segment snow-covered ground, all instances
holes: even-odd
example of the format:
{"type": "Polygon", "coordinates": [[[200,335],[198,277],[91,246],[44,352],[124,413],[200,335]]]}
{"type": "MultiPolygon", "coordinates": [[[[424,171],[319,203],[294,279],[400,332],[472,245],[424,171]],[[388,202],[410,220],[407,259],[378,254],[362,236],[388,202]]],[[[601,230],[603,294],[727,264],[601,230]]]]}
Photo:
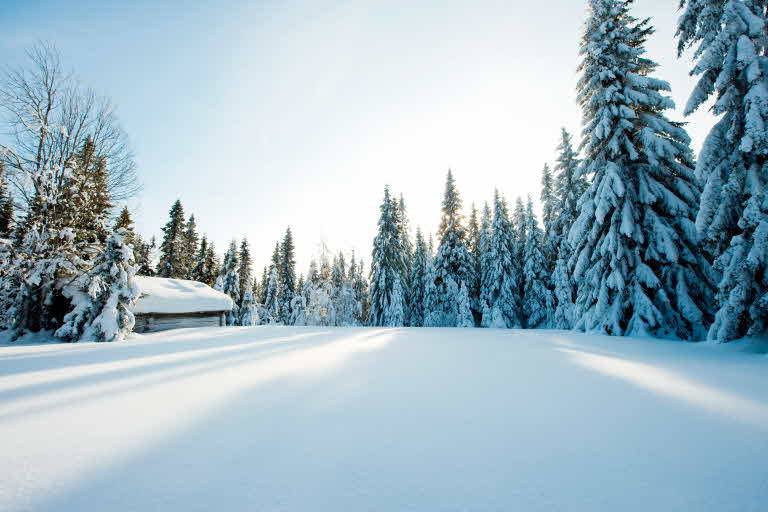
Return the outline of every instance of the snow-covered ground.
{"type": "Polygon", "coordinates": [[[742,344],[729,346],[587,336],[564,332],[467,329],[343,329],[259,327],[182,330],[141,336],[122,343],[0,346],[0,510],[91,511],[434,511],[765,511],[768,503],[768,357],[742,344]]]}

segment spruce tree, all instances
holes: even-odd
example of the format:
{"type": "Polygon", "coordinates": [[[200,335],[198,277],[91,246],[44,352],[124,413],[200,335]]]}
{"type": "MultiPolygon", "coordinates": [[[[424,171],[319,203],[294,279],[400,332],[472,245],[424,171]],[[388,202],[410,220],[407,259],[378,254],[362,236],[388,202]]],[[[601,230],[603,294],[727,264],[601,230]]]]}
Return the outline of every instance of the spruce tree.
{"type": "Polygon", "coordinates": [[[229,296],[233,302],[233,307],[226,315],[226,325],[231,326],[238,325],[240,318],[240,312],[239,305],[241,302],[239,272],[239,259],[236,241],[232,240],[228,250],[225,255],[224,261],[215,284],[215,289],[229,296]]]}
{"type": "Polygon", "coordinates": [[[183,207],[180,200],[176,200],[171,208],[169,213],[170,219],[162,229],[164,235],[163,240],[160,246],[160,259],[157,270],[159,277],[183,279],[186,277],[186,271],[185,251],[187,246],[185,239],[185,230],[186,226],[183,207]]]}
{"type": "Polygon", "coordinates": [[[554,182],[552,172],[547,164],[544,164],[542,174],[540,200],[542,205],[542,220],[544,229],[543,234],[545,241],[551,238],[556,218],[560,209],[557,198],[554,191],[554,182]]]}
{"type": "Polygon", "coordinates": [[[370,322],[372,326],[404,326],[405,302],[403,284],[403,276],[406,270],[405,254],[402,245],[403,238],[400,232],[401,226],[396,202],[391,198],[389,188],[385,186],[383,202],[380,207],[380,215],[378,225],[378,232],[374,240],[372,256],[370,288],[371,301],[370,322]]]}
{"type": "Polygon", "coordinates": [[[472,203],[467,231],[468,248],[472,259],[473,267],[473,278],[471,286],[469,288],[470,302],[474,313],[473,316],[481,317],[482,313],[482,308],[480,304],[481,272],[481,249],[480,244],[481,234],[480,221],[477,209],[474,203],[472,203]]]}
{"type": "Polygon", "coordinates": [[[410,223],[403,195],[401,194],[396,205],[397,209],[397,216],[399,223],[399,229],[401,240],[401,245],[403,252],[403,258],[405,267],[402,278],[402,284],[404,292],[404,302],[405,320],[404,325],[410,325],[410,305],[409,301],[410,277],[413,263],[414,251],[413,243],[411,239],[410,228],[410,223]]]}
{"type": "Polygon", "coordinates": [[[653,31],[648,20],[637,21],[629,12],[630,0],[590,0],[590,11],[582,43],[578,99],[583,111],[584,172],[595,177],[580,201],[581,211],[570,232],[568,240],[575,250],[569,261],[577,287],[576,308],[578,329],[613,335],[648,335],[700,340],[708,322],[709,287],[708,264],[701,255],[693,219],[698,204],[699,192],[694,180],[689,139],[681,124],[669,121],[663,112],[673,107],[673,101],[662,93],[669,90],[668,83],[650,76],[657,65],[643,56],[645,41],[653,31]]]}
{"type": "Polygon", "coordinates": [[[240,245],[238,274],[239,280],[239,288],[241,292],[241,301],[244,301],[246,297],[246,291],[251,291],[250,302],[254,302],[252,291],[253,287],[252,282],[253,278],[252,273],[253,262],[250,254],[250,250],[247,238],[244,237],[240,245]]]}
{"type": "Polygon", "coordinates": [[[415,249],[413,262],[410,279],[411,286],[409,292],[410,316],[410,326],[415,327],[422,327],[424,324],[424,303],[425,287],[429,265],[430,258],[427,245],[419,228],[417,228],[415,249]]]}
{"type": "Polygon", "coordinates": [[[208,244],[207,235],[202,236],[197,253],[195,256],[194,263],[190,272],[190,279],[196,281],[205,282],[206,274],[206,258],[208,251],[208,244]]]}
{"type": "Polygon", "coordinates": [[[192,272],[194,268],[196,259],[199,249],[199,236],[196,223],[195,216],[192,214],[186,224],[183,239],[184,255],[183,255],[185,274],[185,279],[192,279],[192,272]]]}
{"type": "Polygon", "coordinates": [[[573,327],[575,321],[574,316],[575,283],[572,278],[568,264],[573,251],[567,239],[570,230],[579,213],[578,201],[588,186],[580,171],[580,163],[573,148],[570,134],[562,127],[561,132],[561,140],[557,148],[558,153],[554,179],[554,191],[559,208],[551,232],[552,245],[556,250],[556,257],[552,280],[556,302],[556,307],[552,322],[552,327],[562,329],[569,329],[573,327]]]}
{"type": "Polygon", "coordinates": [[[140,296],[140,291],[134,279],[136,268],[133,252],[123,239],[125,231],[121,228],[107,238],[105,250],[95,259],[93,268],[86,272],[81,273],[64,287],[63,294],[71,300],[71,310],[64,318],[62,324],[56,332],[56,336],[68,341],[88,340],[93,341],[121,341],[133,328],[135,321],[132,311],[133,306],[140,296]]]}
{"type": "Polygon", "coordinates": [[[550,325],[554,311],[554,296],[549,287],[550,274],[543,251],[544,241],[544,235],[539,226],[533,210],[533,204],[529,195],[526,207],[526,236],[523,259],[524,263],[523,273],[524,281],[524,289],[522,307],[526,328],[544,328],[550,325]]]}
{"type": "Polygon", "coordinates": [[[153,260],[155,252],[157,248],[156,238],[153,236],[148,243],[144,242],[140,240],[138,244],[140,248],[137,254],[137,263],[138,267],[137,274],[145,276],[155,276],[156,272],[153,265],[153,260]]]}
{"type": "Polygon", "coordinates": [[[499,193],[495,190],[493,218],[490,235],[486,249],[483,254],[482,269],[483,267],[482,298],[484,306],[482,321],[482,327],[503,328],[518,328],[522,326],[518,289],[520,288],[513,261],[513,248],[514,237],[508,215],[506,202],[500,197],[499,193]]]}
{"type": "Polygon", "coordinates": [[[708,339],[725,341],[766,332],[768,325],[768,135],[766,129],[768,97],[768,17],[764,0],[681,0],[680,5],[684,10],[678,24],[679,53],[696,46],[693,56],[696,62],[690,74],[700,76],[684,111],[688,116],[714,95],[711,112],[720,118],[707,137],[698,160],[695,173],[703,188],[696,224],[704,245],[718,274],[716,314],[708,334],[708,339]]]}
{"type": "Polygon", "coordinates": [[[294,254],[295,250],[291,228],[288,226],[279,250],[279,259],[278,273],[280,281],[279,302],[280,319],[284,325],[289,325],[291,317],[291,305],[296,289],[295,255],[294,254]]]}
{"type": "Polygon", "coordinates": [[[462,284],[468,287],[472,285],[474,277],[474,267],[467,243],[467,233],[463,223],[463,216],[460,211],[462,206],[462,202],[451,171],[449,169],[447,176],[442,208],[442,216],[438,233],[440,242],[434,262],[434,282],[437,292],[437,302],[432,310],[426,312],[426,325],[451,327],[456,326],[463,322],[462,313],[458,309],[462,284]]]}
{"type": "Polygon", "coordinates": [[[280,253],[280,244],[277,243],[273,252],[271,263],[268,270],[267,281],[264,286],[264,298],[263,302],[264,310],[264,314],[261,319],[262,323],[275,324],[281,322],[280,305],[280,291],[281,283],[279,273],[279,269],[281,264],[280,253]]]}

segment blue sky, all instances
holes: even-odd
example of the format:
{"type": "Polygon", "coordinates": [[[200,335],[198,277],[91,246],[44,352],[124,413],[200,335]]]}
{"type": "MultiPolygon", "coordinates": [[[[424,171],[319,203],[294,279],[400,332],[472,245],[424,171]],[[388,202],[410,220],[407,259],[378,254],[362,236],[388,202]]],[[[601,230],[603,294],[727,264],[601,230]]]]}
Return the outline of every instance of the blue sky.
{"type": "MultiPolygon", "coordinates": [[[[83,82],[113,99],[135,150],[144,192],[130,204],[142,235],[159,234],[172,201],[180,197],[187,211],[195,213],[200,227],[223,251],[231,238],[247,236],[254,247],[256,268],[266,263],[275,242],[290,224],[296,236],[297,258],[302,272],[322,241],[334,250],[355,250],[368,261],[384,184],[405,195],[412,222],[428,232],[436,230],[445,171],[452,167],[466,204],[490,199],[496,186],[508,197],[538,195],[541,167],[553,159],[561,125],[578,134],[581,116],[575,99],[578,42],[587,3],[576,0],[552,0],[543,4],[512,1],[281,1],[57,1],[0,1],[0,62],[13,65],[23,60],[23,50],[39,39],[54,41],[83,82]]],[[[670,81],[679,111],[670,115],[678,121],[692,84],[689,59],[675,59],[674,27],[678,0],[636,0],[635,15],[653,17],[657,31],[647,46],[649,56],[661,64],[657,77],[670,81]]],[[[697,151],[713,120],[703,112],[686,120],[697,151]]]]}

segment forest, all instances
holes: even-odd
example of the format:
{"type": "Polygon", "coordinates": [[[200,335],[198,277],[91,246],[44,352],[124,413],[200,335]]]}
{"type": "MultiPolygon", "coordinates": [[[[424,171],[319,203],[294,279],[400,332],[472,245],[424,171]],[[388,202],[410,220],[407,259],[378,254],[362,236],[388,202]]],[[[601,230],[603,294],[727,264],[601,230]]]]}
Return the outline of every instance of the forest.
{"type": "Polygon", "coordinates": [[[550,165],[541,170],[540,220],[531,197],[508,199],[501,190],[485,203],[465,209],[452,170],[446,176],[438,228],[434,236],[410,225],[405,197],[385,188],[368,268],[362,255],[327,251],[297,276],[294,237],[289,226],[259,276],[246,239],[234,240],[222,256],[176,200],[160,237],[143,238],[135,229],[126,201],[140,192],[135,157],[108,99],[85,87],[67,70],[55,45],[41,42],[28,51],[28,65],[5,70],[0,87],[0,107],[5,135],[0,146],[0,327],[16,339],[28,332],[47,331],[63,341],[119,341],[130,333],[135,323],[131,307],[142,294],[133,277],[143,275],[201,281],[230,296],[236,306],[227,314],[227,325],[287,325],[523,328],[557,328],[616,336],[650,336],[667,339],[727,341],[764,334],[768,317],[768,131],[768,67],[765,5],[752,1],[684,0],[677,30],[678,54],[694,56],[691,74],[699,79],[684,110],[688,115],[712,99],[711,111],[718,118],[699,155],[694,155],[684,121],[670,119],[670,84],[656,76],[657,66],[644,47],[654,30],[650,20],[632,16],[632,0],[590,0],[580,46],[576,99],[583,113],[579,145],[564,128],[550,165]]]}

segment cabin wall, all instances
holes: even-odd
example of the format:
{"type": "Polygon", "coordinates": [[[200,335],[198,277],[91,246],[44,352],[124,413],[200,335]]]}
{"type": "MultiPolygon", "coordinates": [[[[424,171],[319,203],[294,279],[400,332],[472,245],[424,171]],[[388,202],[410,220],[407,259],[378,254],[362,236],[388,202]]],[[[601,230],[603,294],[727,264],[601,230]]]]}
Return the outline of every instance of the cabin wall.
{"type": "Polygon", "coordinates": [[[213,327],[217,327],[221,325],[222,312],[208,312],[204,313],[174,314],[135,314],[136,322],[134,328],[134,332],[141,333],[146,333],[162,331],[173,329],[188,328],[213,327]]]}

